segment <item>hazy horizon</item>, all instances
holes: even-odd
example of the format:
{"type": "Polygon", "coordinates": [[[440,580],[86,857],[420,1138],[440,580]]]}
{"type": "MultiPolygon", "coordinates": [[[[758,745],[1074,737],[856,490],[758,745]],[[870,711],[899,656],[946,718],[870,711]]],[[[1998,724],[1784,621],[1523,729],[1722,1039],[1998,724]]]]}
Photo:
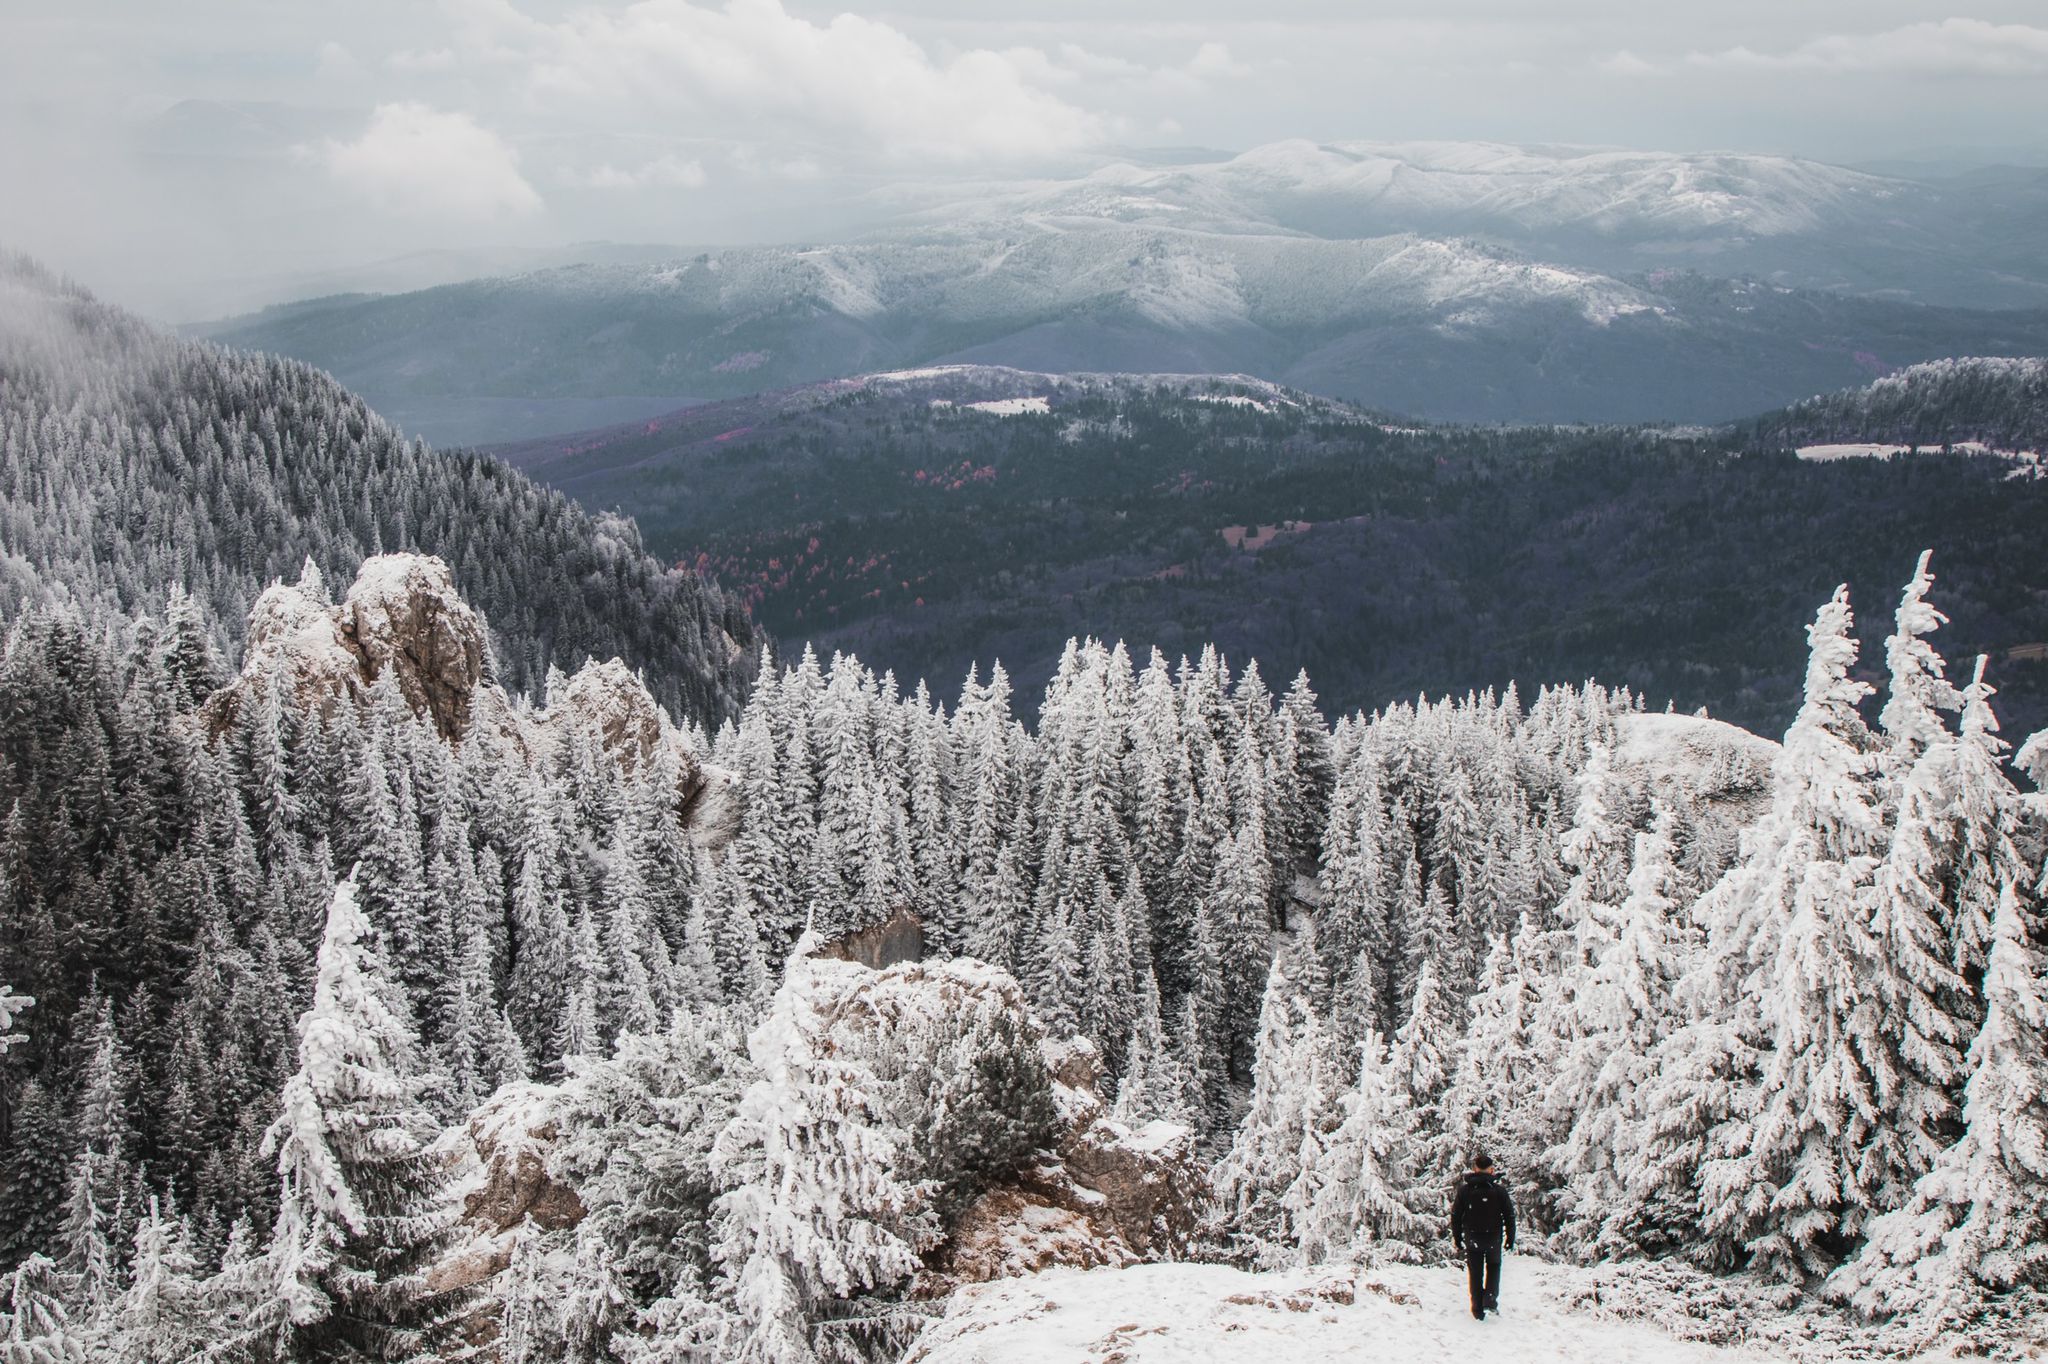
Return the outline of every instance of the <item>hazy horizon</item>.
{"type": "Polygon", "coordinates": [[[994,9],[912,0],[847,13],[797,0],[569,5],[550,0],[368,1],[339,14],[306,3],[207,0],[195,5],[12,6],[0,55],[0,172],[14,189],[0,204],[0,245],[27,251],[117,300],[167,320],[191,320],[354,282],[377,261],[452,250],[494,269],[544,262],[570,243],[722,244],[823,240],[879,225],[905,196],[954,182],[1082,173],[1152,147],[1238,152],[1276,140],[1468,140],[1788,154],[1841,164],[1926,160],[2047,163],[2048,29],[2025,0],[1975,4],[1964,12],[1899,1],[1783,7],[1742,0],[1697,14],[1647,14],[1615,0],[1574,0],[1535,21],[1504,0],[1379,4],[1368,19],[1321,0],[1277,0],[1249,19],[1228,5],[1046,0],[994,9]]]}

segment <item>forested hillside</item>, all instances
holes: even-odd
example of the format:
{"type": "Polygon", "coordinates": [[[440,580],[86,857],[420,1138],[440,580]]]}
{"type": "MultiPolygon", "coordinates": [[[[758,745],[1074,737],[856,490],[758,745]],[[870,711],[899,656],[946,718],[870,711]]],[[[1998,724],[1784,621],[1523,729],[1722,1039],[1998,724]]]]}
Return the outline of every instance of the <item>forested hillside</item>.
{"type": "Polygon", "coordinates": [[[295,578],[307,558],[344,583],[366,555],[414,548],[446,557],[466,593],[490,618],[499,673],[514,689],[537,689],[549,669],[616,655],[648,673],[661,698],[678,712],[714,721],[742,701],[756,641],[745,615],[713,585],[650,560],[630,519],[592,515],[487,457],[443,454],[406,440],[355,397],[308,365],[171,338],[19,258],[0,258],[0,599],[12,613],[27,604],[69,602],[88,613],[158,609],[180,590],[202,605],[217,643],[233,649],[257,595],[277,577],[295,578]]]}
{"type": "Polygon", "coordinates": [[[1736,428],[1753,441],[1791,446],[1850,441],[1893,442],[1933,449],[1972,441],[1996,450],[2048,453],[2048,359],[1971,357],[1911,366],[1862,388],[1813,398],[1736,428]]]}
{"type": "MultiPolygon", "coordinates": [[[[1438,1254],[1443,1182],[1474,1142],[1494,1147],[1517,1183],[1530,1246],[1571,1261],[1670,1255],[1833,1311],[1831,1331],[1961,1332],[1990,1349],[2025,1345],[2044,1241],[2043,810],[2014,789],[1982,674],[1958,686],[1937,651],[1940,591],[1921,561],[1885,640],[1885,705],[1869,725],[1845,591],[1813,618],[1802,704],[1781,746],[1597,686],[1472,695],[1325,720],[1305,677],[1276,696],[1255,667],[1071,643],[1027,729],[1001,672],[970,677],[950,707],[844,657],[765,669],[741,717],[710,745],[728,814],[678,814],[702,741],[668,726],[617,669],[559,680],[537,713],[476,681],[453,733],[416,694],[418,660],[393,653],[364,690],[324,688],[328,635],[403,584],[463,630],[435,565],[380,559],[332,606],[317,574],[266,593],[246,669],[209,697],[204,633],[183,620],[142,620],[119,650],[61,606],[19,610],[0,654],[7,1120],[1,1198],[11,1338],[50,1357],[310,1359],[338,1350],[448,1356],[482,1342],[503,1361],[894,1359],[956,1277],[960,1239],[1047,1216],[1053,1132],[1084,1120],[1108,1142],[1063,1158],[1190,1148],[1213,1161],[1205,1230],[1183,1251],[1263,1266],[1438,1254]],[[926,961],[874,971],[819,951],[825,940],[909,915],[923,923],[926,961]],[[1115,1119],[1077,1117],[1074,1056],[1097,1056],[1115,1119]]],[[[1071,1254],[1132,1255],[1080,1216],[1071,1254]]]]}
{"type": "MultiPolygon", "coordinates": [[[[1993,674],[2016,724],[2048,724],[2048,667],[2023,646],[2048,642],[2048,482],[2015,477],[2004,460],[1946,454],[1931,440],[1911,460],[1810,462],[1786,450],[1787,432],[1672,430],[1667,428],[1419,427],[1247,378],[1045,375],[982,366],[893,374],[688,409],[656,421],[504,448],[499,453],[592,507],[630,506],[655,551],[716,574],[779,637],[857,653],[899,677],[945,679],[998,656],[1009,664],[1029,705],[1071,635],[1101,634],[1197,652],[1207,641],[1282,676],[1306,667],[1337,709],[1374,708],[1419,692],[1599,678],[1772,733],[1790,721],[1802,666],[1798,632],[1815,598],[1846,578],[1859,595],[1886,591],[1897,564],[1935,546],[1957,651],[1993,655],[1993,674]]],[[[1950,440],[1982,439],[2027,409],[1986,393],[1972,399],[1967,365],[1949,398],[1927,398],[1926,425],[1956,420],[1950,440]]],[[[1886,384],[1841,400],[1861,409],[1906,385],[1886,384]]],[[[1913,392],[1951,393],[1940,371],[1912,382],[1913,392]]]]}
{"type": "MultiPolygon", "coordinates": [[[[1039,596],[1085,620],[1221,600],[1134,649],[1075,630],[1022,689],[994,658],[945,692],[842,651],[751,656],[745,617],[701,576],[643,555],[630,522],[590,515],[490,460],[414,447],[305,367],[168,340],[17,263],[5,275],[0,778],[0,1349],[11,1363],[484,1359],[504,1364],[837,1364],[900,1359],[963,1285],[1043,1268],[1197,1257],[1261,1270],[1440,1259],[1446,1184],[1475,1145],[1494,1150],[1516,1189],[1527,1250],[1628,1283],[1675,1284],[1835,1353],[1900,1355],[1936,1341],[2023,1358],[2048,1318],[2048,805],[2016,784],[2048,773],[2013,635],[2038,628],[2043,482],[2014,460],[1963,454],[1819,462],[1711,432],[1422,430],[1258,383],[914,374],[689,418],[673,509],[704,496],[722,518],[796,517],[704,561],[825,616],[967,585],[935,630],[1039,596]],[[1196,623],[1264,616],[1301,652],[1459,678],[1455,690],[1326,707],[1283,646],[1249,659],[1201,640],[1196,623]],[[1695,685],[1784,739],[1658,707],[1695,685]],[[882,557],[853,548],[875,525],[912,533],[882,557]],[[1566,682],[1596,656],[1623,680],[1566,682]]],[[[548,455],[570,470],[621,478],[673,446],[612,439],[548,455]]]]}

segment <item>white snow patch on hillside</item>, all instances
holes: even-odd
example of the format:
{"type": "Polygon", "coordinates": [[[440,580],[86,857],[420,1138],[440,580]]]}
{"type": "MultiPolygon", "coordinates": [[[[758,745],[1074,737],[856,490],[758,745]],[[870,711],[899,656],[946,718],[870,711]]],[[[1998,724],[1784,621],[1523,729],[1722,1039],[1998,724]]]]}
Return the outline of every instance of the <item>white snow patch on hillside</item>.
{"type": "MultiPolygon", "coordinates": [[[[1822,462],[1853,458],[1873,458],[1888,459],[1913,449],[1925,452],[1936,452],[1945,448],[1939,443],[1922,443],[1915,447],[1903,442],[1875,443],[1851,443],[1811,444],[1797,448],[1796,455],[1803,460],[1822,462]]],[[[1949,442],[1945,449],[1954,454],[1985,456],[2035,463],[2041,460],[2039,452],[1995,449],[1978,440],[1949,442]]]]}
{"type": "Polygon", "coordinates": [[[1152,1263],[1120,1269],[1060,1270],[964,1288],[910,1353],[905,1364],[1044,1364],[1115,1359],[1128,1364],[1384,1364],[1536,1364],[1736,1364],[1775,1356],[1678,1340],[1651,1324],[1596,1319],[1568,1310],[1558,1300],[1571,1272],[1510,1256],[1503,1275],[1502,1313],[1481,1323],[1470,1317],[1461,1266],[1391,1267],[1358,1271],[1306,1271],[1257,1275],[1222,1265],[1152,1263]]]}
{"type": "Polygon", "coordinates": [[[826,305],[848,317],[870,319],[881,315],[886,309],[879,294],[882,274],[873,261],[859,254],[830,248],[796,252],[794,259],[807,265],[813,273],[817,294],[826,305]]]}
{"type": "Polygon", "coordinates": [[[1049,410],[1048,399],[1042,396],[1026,396],[969,403],[962,405],[968,408],[998,416],[1007,416],[1025,414],[1046,414],[1049,410]]]}
{"type": "Polygon", "coordinates": [[[1198,394],[1191,396],[1193,401],[1225,405],[1252,409],[1269,414],[1275,411],[1274,405],[1270,402],[1239,394],[1198,394]]]}
{"type": "Polygon", "coordinates": [[[909,382],[976,373],[978,367],[964,364],[957,364],[888,371],[866,376],[870,382],[909,382]]]}
{"type": "Polygon", "coordinates": [[[1616,761],[1624,765],[1645,767],[1654,771],[1674,773],[1708,770],[1734,753],[1767,767],[1776,759],[1779,744],[1732,724],[1701,716],[1649,712],[1617,716],[1616,761]]]}
{"type": "Polygon", "coordinates": [[[1889,458],[1902,451],[1903,447],[1897,443],[1883,444],[1861,443],[1831,443],[1798,447],[1796,454],[1803,460],[1822,462],[1852,458],[1889,458]]]}

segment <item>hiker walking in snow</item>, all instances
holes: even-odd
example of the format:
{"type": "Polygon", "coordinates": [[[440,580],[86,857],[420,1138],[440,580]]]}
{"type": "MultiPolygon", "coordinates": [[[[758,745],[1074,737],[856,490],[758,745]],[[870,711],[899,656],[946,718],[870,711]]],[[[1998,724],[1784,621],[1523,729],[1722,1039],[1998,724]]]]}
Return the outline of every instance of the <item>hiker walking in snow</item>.
{"type": "Polygon", "coordinates": [[[1453,1242],[1465,1258],[1473,1317],[1483,1320],[1488,1310],[1497,1310],[1503,1248],[1513,1250],[1515,1235],[1515,1211],[1509,1191],[1499,1181],[1491,1158],[1484,1151],[1473,1154],[1470,1169],[1462,1178],[1453,1203],[1449,1225],[1453,1242]]]}

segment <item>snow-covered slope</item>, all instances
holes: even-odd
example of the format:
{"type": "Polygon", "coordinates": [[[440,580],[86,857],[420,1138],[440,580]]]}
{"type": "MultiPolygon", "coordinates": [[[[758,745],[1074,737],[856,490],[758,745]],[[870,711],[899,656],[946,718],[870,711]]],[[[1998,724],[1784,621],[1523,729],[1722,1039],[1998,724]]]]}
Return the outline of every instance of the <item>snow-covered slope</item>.
{"type": "MultiPolygon", "coordinates": [[[[1401,232],[1323,239],[1276,231],[1228,234],[1191,230],[1176,223],[1132,223],[1092,213],[1062,223],[1028,215],[948,225],[940,232],[800,249],[769,247],[740,248],[654,266],[591,266],[515,277],[500,287],[544,297],[633,296],[742,317],[795,306],[863,322],[914,317],[928,323],[1020,322],[1079,310],[1114,313],[1178,331],[1317,325],[1451,308],[1505,310],[1527,302],[1565,303],[1593,322],[1659,306],[1643,291],[1592,271],[1549,266],[1468,240],[1435,240],[1401,232]]],[[[736,351],[726,363],[743,365],[745,351],[736,351]]]]}
{"type": "Polygon", "coordinates": [[[1000,223],[1070,231],[1083,222],[1112,223],[1223,235],[1295,234],[1331,240],[1407,234],[1478,237],[1544,259],[1612,274],[1680,267],[1722,275],[1751,274],[1787,284],[1964,306],[2002,308],[2048,303],[2048,245],[2007,225],[2035,214],[2028,185],[1974,187],[1878,175],[1793,157],[1737,152],[1676,153],[1595,147],[1434,141],[1393,142],[1289,140],[1257,147],[1231,158],[1166,167],[1115,163],[1073,179],[900,190],[908,227],[918,230],[983,230],[1000,223]]]}
{"type": "Polygon", "coordinates": [[[890,190],[900,214],[885,228],[854,240],[750,246],[541,271],[392,297],[296,305],[210,329],[240,347],[281,351],[326,368],[427,433],[471,429],[476,399],[621,400],[664,393],[714,399],[867,371],[965,361],[1056,371],[1247,372],[1417,416],[1508,421],[1721,421],[1851,383],[1900,364],[1967,352],[2048,350],[2048,314],[2016,310],[2048,302],[2048,242],[1991,240],[1957,190],[1781,157],[1443,143],[1394,144],[1285,142],[1204,166],[1107,166],[1079,179],[890,190]],[[2007,312],[1930,312],[1901,299],[2007,312]]]}
{"type": "Polygon", "coordinates": [[[2048,449],[2048,358],[2024,356],[1968,356],[1905,366],[1861,387],[1815,396],[1745,424],[1745,429],[1774,439],[1811,459],[1888,455],[1902,448],[1945,449],[1961,453],[2017,456],[2030,466],[2048,449]]]}
{"type": "Polygon", "coordinates": [[[1450,1265],[1256,1274],[1214,1264],[1154,1264],[1086,1271],[1058,1270],[963,1289],[911,1353],[906,1364],[1050,1364],[1054,1361],[1135,1364],[1393,1364],[1555,1364],[1735,1364],[1787,1356],[1683,1341],[1647,1324],[1598,1319],[1558,1301],[1570,1273],[1510,1255],[1504,1270],[1501,1314],[1481,1323],[1468,1315],[1462,1269],[1450,1265]]]}
{"type": "Polygon", "coordinates": [[[1843,226],[1859,215],[1919,205],[1936,197],[1927,186],[1791,157],[1733,153],[1681,153],[1480,142],[1317,142],[1295,139],[1259,146],[1226,161],[1169,167],[1107,166],[1080,179],[1001,187],[925,210],[932,222],[1005,216],[1098,218],[1225,231],[1296,230],[1326,237],[1452,227],[1535,231],[1570,226],[1632,236],[1733,232],[1783,236],[1843,226]]]}

